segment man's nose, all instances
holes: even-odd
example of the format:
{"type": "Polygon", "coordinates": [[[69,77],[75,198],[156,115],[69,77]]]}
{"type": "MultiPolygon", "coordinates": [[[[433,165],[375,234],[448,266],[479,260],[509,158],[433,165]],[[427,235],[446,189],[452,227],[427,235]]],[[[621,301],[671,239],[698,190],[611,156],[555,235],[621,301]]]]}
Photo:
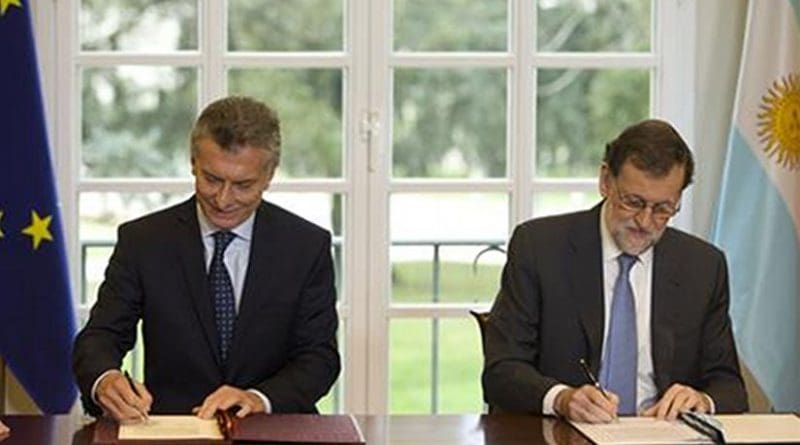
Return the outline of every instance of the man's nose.
{"type": "Polygon", "coordinates": [[[634,218],[639,228],[643,229],[648,230],[652,229],[654,222],[653,216],[653,211],[651,206],[647,206],[635,214],[634,218]]]}
{"type": "Polygon", "coordinates": [[[234,202],[232,190],[232,184],[226,182],[219,190],[216,195],[216,203],[219,208],[224,209],[230,205],[234,202]]]}

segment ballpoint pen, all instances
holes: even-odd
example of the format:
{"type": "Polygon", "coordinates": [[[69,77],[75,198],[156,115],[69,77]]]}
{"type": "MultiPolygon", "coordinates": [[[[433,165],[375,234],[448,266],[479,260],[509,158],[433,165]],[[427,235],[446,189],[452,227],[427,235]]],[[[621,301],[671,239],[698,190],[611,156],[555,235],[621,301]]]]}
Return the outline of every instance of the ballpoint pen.
{"type": "Polygon", "coordinates": [[[587,363],[583,358],[579,358],[579,364],[582,370],[586,377],[591,383],[594,386],[600,391],[605,398],[610,400],[610,398],[598,381],[592,372],[587,363]]]}
{"type": "MultiPolygon", "coordinates": [[[[131,389],[137,397],[141,398],[141,395],[135,385],[128,371],[124,371],[124,375],[131,389]]],[[[134,409],[136,409],[141,418],[142,422],[147,422],[149,418],[146,412],[138,407],[137,406],[133,406],[134,409]]]]}
{"type": "Polygon", "coordinates": [[[726,443],[722,424],[710,415],[691,411],[686,411],[679,414],[679,419],[693,429],[703,435],[708,437],[716,444],[724,444],[726,443]]]}

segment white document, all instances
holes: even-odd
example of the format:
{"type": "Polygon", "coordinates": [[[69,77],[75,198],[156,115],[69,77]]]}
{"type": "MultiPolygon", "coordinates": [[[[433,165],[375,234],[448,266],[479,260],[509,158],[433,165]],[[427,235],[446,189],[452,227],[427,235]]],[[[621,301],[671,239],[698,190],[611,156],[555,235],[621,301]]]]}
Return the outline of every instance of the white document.
{"type": "Polygon", "coordinates": [[[717,415],[713,416],[723,425],[724,436],[727,443],[800,443],[800,418],[793,414],[744,414],[740,415],[717,415]]]}
{"type": "Polygon", "coordinates": [[[617,420],[606,424],[593,424],[570,421],[571,424],[593,442],[598,445],[650,444],[654,445],[667,444],[712,444],[712,440],[679,421],[657,420],[651,417],[621,417],[617,420]]]}
{"type": "Polygon", "coordinates": [[[119,426],[118,440],[146,440],[169,439],[220,439],[224,438],[215,419],[206,420],[190,415],[152,415],[146,422],[119,426]]]}

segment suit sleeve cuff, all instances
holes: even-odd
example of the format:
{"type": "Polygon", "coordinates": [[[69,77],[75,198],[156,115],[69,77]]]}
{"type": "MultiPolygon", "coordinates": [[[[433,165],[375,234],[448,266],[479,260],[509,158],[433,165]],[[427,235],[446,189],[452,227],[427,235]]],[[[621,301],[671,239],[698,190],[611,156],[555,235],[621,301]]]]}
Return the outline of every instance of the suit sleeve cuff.
{"type": "Polygon", "coordinates": [[[91,399],[96,405],[101,406],[97,399],[96,394],[97,388],[102,380],[107,376],[113,373],[118,373],[121,371],[117,369],[109,369],[100,374],[100,375],[94,382],[91,389],[91,399]]]}
{"type": "Polygon", "coordinates": [[[542,402],[542,413],[545,415],[549,415],[554,416],[558,414],[555,411],[554,406],[555,400],[557,396],[562,390],[569,389],[569,386],[562,384],[557,384],[552,387],[546,392],[542,402]]]}
{"type": "Polygon", "coordinates": [[[272,410],[271,403],[268,397],[260,391],[256,389],[248,389],[247,391],[252,393],[258,396],[261,400],[264,406],[264,412],[268,414],[272,414],[272,410]]]}

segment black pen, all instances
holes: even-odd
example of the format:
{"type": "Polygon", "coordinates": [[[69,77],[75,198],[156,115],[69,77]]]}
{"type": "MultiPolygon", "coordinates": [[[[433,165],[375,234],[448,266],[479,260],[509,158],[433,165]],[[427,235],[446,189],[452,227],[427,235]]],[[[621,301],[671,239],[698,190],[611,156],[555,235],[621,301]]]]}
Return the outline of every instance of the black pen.
{"type": "Polygon", "coordinates": [[[582,370],[586,377],[591,383],[595,387],[600,391],[605,398],[610,400],[610,398],[598,381],[592,372],[587,363],[583,358],[579,358],[579,364],[582,370]]]}
{"type": "MultiPolygon", "coordinates": [[[[124,375],[131,389],[137,397],[141,398],[141,395],[137,389],[130,375],[127,370],[124,371],[124,375]]],[[[146,412],[136,406],[133,406],[139,414],[143,422],[148,422],[148,416],[146,412]]]]}

